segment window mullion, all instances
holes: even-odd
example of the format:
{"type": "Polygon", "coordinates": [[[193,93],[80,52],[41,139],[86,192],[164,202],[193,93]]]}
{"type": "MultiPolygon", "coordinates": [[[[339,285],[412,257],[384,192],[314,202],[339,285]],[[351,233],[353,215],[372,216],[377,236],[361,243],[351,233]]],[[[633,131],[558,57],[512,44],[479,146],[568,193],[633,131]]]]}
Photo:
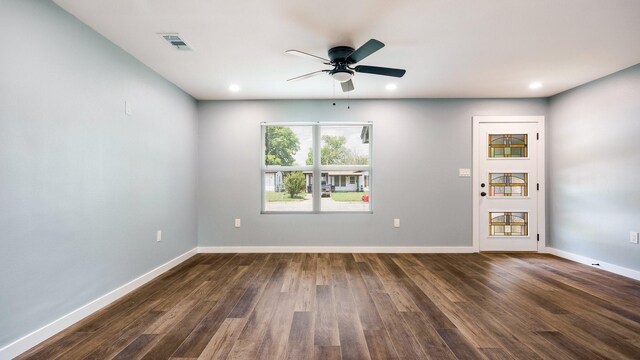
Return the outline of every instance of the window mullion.
{"type": "Polygon", "coordinates": [[[320,157],[320,131],[318,125],[314,125],[312,128],[313,164],[313,191],[312,189],[313,197],[312,195],[313,203],[313,212],[320,212],[321,208],[321,200],[322,192],[321,184],[320,157]]]}

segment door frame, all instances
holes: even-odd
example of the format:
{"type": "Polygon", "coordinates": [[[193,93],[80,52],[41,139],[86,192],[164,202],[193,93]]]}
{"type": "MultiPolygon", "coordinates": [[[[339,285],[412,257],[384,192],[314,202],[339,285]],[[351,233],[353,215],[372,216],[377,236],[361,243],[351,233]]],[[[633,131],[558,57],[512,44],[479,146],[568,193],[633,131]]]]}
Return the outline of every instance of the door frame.
{"type": "Polygon", "coordinates": [[[487,123],[537,123],[538,141],[537,167],[539,188],[537,199],[537,227],[536,232],[539,236],[538,245],[538,253],[546,253],[546,246],[545,183],[545,138],[544,134],[545,124],[545,116],[472,116],[472,122],[473,126],[472,133],[472,143],[473,163],[472,176],[473,208],[472,231],[473,247],[475,252],[480,252],[480,220],[479,216],[480,194],[481,190],[480,185],[480,176],[479,172],[480,164],[480,157],[482,152],[477,149],[480,143],[480,124],[487,123]]]}

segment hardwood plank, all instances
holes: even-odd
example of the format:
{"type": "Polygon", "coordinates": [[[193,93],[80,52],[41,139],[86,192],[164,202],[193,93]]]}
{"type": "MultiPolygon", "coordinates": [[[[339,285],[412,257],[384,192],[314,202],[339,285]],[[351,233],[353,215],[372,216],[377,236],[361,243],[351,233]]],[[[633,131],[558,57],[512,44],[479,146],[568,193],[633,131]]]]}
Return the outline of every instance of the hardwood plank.
{"type": "Polygon", "coordinates": [[[282,259],[279,255],[272,260],[277,262],[276,267],[268,281],[262,296],[249,316],[247,323],[233,347],[228,357],[234,359],[251,358],[256,358],[262,344],[269,328],[271,322],[281,298],[281,290],[285,275],[289,262],[282,259]]]}
{"type": "Polygon", "coordinates": [[[397,311],[393,305],[391,299],[388,294],[382,293],[376,293],[372,295],[376,307],[380,313],[382,320],[397,353],[399,358],[411,358],[413,359],[426,358],[426,354],[422,350],[422,348],[404,321],[402,316],[402,312],[397,311]]]}
{"type": "Polygon", "coordinates": [[[319,360],[342,360],[341,354],[341,350],[339,346],[315,346],[314,359],[319,360]]]}
{"type": "Polygon", "coordinates": [[[606,359],[607,357],[594,352],[595,349],[589,349],[576,343],[566,336],[559,332],[544,331],[536,333],[541,336],[556,348],[564,353],[569,357],[579,359],[606,359]]]}
{"type": "Polygon", "coordinates": [[[86,360],[99,360],[109,358],[111,358],[116,355],[134,340],[138,337],[140,332],[147,327],[158,318],[164,314],[164,312],[152,311],[147,313],[124,329],[119,337],[112,341],[104,343],[86,356],[83,358],[86,360]]]}
{"type": "Polygon", "coordinates": [[[368,349],[372,360],[376,360],[399,359],[398,355],[390,338],[386,330],[382,329],[380,330],[364,330],[365,339],[367,344],[368,349]]]}
{"type": "Polygon", "coordinates": [[[332,287],[328,285],[316,285],[316,315],[314,337],[314,344],[320,346],[340,346],[340,340],[335,302],[333,296],[332,287]]]}
{"type": "Polygon", "coordinates": [[[304,312],[296,311],[294,314],[288,340],[287,359],[312,359],[314,354],[314,336],[313,332],[314,326],[314,314],[311,312],[304,312]]]}
{"type": "Polygon", "coordinates": [[[256,359],[257,354],[262,344],[262,341],[256,341],[245,339],[238,339],[234,345],[232,349],[227,358],[227,359],[232,360],[237,360],[256,359]]]}
{"type": "Polygon", "coordinates": [[[437,329],[437,331],[458,359],[480,359],[485,358],[457,329],[437,329]]]}
{"type": "Polygon", "coordinates": [[[412,299],[407,289],[402,282],[402,275],[388,269],[383,259],[376,255],[368,255],[369,263],[378,278],[383,285],[385,293],[389,294],[395,307],[400,311],[408,311],[413,312],[418,311],[418,308],[412,299]]]}
{"type": "Polygon", "coordinates": [[[331,281],[330,262],[330,256],[326,252],[322,254],[318,254],[317,262],[316,285],[329,285],[331,281]]]}
{"type": "Polygon", "coordinates": [[[288,341],[290,334],[291,326],[294,316],[293,308],[296,300],[294,294],[287,292],[282,292],[274,314],[270,322],[265,336],[258,354],[257,359],[263,359],[284,358],[289,344],[288,341]]]}
{"type": "Polygon", "coordinates": [[[392,259],[387,254],[379,255],[380,260],[393,275],[393,276],[399,280],[406,290],[412,301],[416,304],[418,308],[434,326],[437,329],[445,329],[450,328],[454,330],[455,326],[451,321],[433,301],[412,281],[408,277],[392,259]]]}
{"type": "Polygon", "coordinates": [[[379,277],[375,273],[368,262],[358,262],[357,265],[364,282],[365,282],[367,288],[370,293],[383,292],[387,292],[383,284],[379,277]]]}
{"type": "Polygon", "coordinates": [[[177,324],[166,334],[158,336],[156,345],[146,354],[142,358],[146,360],[161,359],[169,358],[177,349],[201,320],[205,314],[211,310],[215,303],[207,301],[201,301],[195,305],[193,309],[188,313],[186,317],[177,324]]]}
{"type": "Polygon", "coordinates": [[[501,348],[481,348],[480,351],[483,355],[485,357],[490,360],[508,360],[513,359],[513,355],[501,348]]]}
{"type": "Polygon", "coordinates": [[[270,256],[262,267],[258,275],[253,280],[234,308],[231,312],[228,317],[233,318],[244,318],[248,317],[255,307],[264,291],[279,263],[279,259],[275,256],[270,256]]]}
{"type": "Polygon", "coordinates": [[[445,342],[427,320],[422,313],[418,312],[417,313],[403,312],[402,316],[406,324],[418,341],[428,359],[457,359],[445,342]]]}
{"type": "Polygon", "coordinates": [[[154,334],[142,334],[115,356],[112,360],[125,360],[138,359],[144,352],[147,347],[158,335],[154,334]]]}
{"type": "Polygon", "coordinates": [[[343,359],[370,359],[362,326],[347,278],[344,261],[344,257],[340,254],[331,254],[330,259],[331,272],[336,308],[341,349],[341,354],[343,359]]]}
{"type": "Polygon", "coordinates": [[[301,274],[296,296],[296,301],[294,311],[313,311],[315,307],[316,274],[315,270],[303,270],[301,274]]]}
{"type": "MultiPolygon", "coordinates": [[[[201,279],[200,285],[196,287],[195,282],[193,285],[194,289],[185,296],[183,292],[180,302],[173,301],[173,307],[169,307],[167,312],[161,317],[147,328],[143,333],[150,334],[163,334],[167,332],[189,313],[198,302],[204,299],[207,295],[216,285],[210,281],[201,279]]],[[[166,308],[166,302],[157,308],[166,308]]],[[[178,299],[177,295],[172,295],[178,299]]]]}
{"type": "Polygon", "coordinates": [[[347,276],[348,285],[350,288],[356,305],[356,309],[360,318],[363,329],[368,330],[379,330],[384,328],[384,325],[367,287],[361,275],[358,267],[353,257],[347,254],[344,258],[345,269],[347,276]]]}
{"type": "MultiPolygon", "coordinates": [[[[119,337],[125,329],[133,323],[137,323],[141,319],[145,319],[144,315],[149,312],[160,299],[152,299],[146,303],[140,304],[136,307],[132,308],[127,314],[115,314],[112,320],[104,322],[102,327],[99,331],[95,331],[82,342],[70,348],[63,356],[64,358],[81,359],[96,349],[111,341],[113,341],[119,337]]],[[[150,322],[146,322],[142,325],[148,325],[150,322]]]]}
{"type": "Polygon", "coordinates": [[[225,359],[229,354],[240,333],[248,320],[244,318],[226,318],[218,330],[209,342],[198,358],[199,360],[212,359],[225,359]]]}
{"type": "Polygon", "coordinates": [[[259,272],[266,261],[266,257],[262,257],[257,260],[255,255],[249,265],[239,265],[237,273],[219,286],[218,290],[224,294],[204,317],[174,353],[174,356],[183,357],[195,357],[199,356],[222,323],[239,301],[253,279],[259,272]]]}
{"type": "Polygon", "coordinates": [[[337,310],[338,324],[341,348],[341,354],[343,359],[370,359],[369,353],[361,323],[357,313],[351,309],[343,307],[344,303],[338,303],[337,310]]]}
{"type": "Polygon", "coordinates": [[[65,354],[69,349],[85,340],[92,333],[84,332],[74,332],[65,336],[61,336],[57,341],[51,343],[46,346],[28,351],[14,359],[15,360],[29,359],[36,360],[45,360],[58,358],[65,354]]]}

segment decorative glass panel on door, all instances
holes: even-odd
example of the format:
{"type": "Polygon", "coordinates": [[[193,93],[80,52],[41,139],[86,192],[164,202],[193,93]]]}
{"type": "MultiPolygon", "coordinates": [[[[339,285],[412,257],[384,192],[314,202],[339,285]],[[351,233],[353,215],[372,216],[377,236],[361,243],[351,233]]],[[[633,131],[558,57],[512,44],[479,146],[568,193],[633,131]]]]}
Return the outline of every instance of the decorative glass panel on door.
{"type": "Polygon", "coordinates": [[[489,196],[500,197],[524,197],[528,196],[528,173],[489,173],[489,196]]]}
{"type": "Polygon", "coordinates": [[[489,212],[489,236],[528,236],[528,212],[489,212]]]}
{"type": "Polygon", "coordinates": [[[488,156],[491,158],[523,158],[528,156],[528,134],[488,134],[488,156]]]}

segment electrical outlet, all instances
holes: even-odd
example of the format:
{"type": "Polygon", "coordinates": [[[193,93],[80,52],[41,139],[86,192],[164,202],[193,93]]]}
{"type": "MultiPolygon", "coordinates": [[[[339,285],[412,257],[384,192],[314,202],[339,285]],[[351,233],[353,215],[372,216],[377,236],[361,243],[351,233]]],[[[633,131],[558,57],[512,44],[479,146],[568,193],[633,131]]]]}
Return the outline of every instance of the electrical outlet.
{"type": "Polygon", "coordinates": [[[161,242],[162,238],[162,231],[160,230],[158,230],[156,236],[156,240],[157,242],[161,242]]]}
{"type": "Polygon", "coordinates": [[[240,228],[241,226],[241,219],[237,218],[236,217],[234,224],[235,228],[240,228]]]}
{"type": "Polygon", "coordinates": [[[395,228],[399,228],[400,226],[400,219],[396,218],[395,218],[393,223],[394,227],[395,228]]]}
{"type": "Polygon", "coordinates": [[[637,232],[630,232],[630,236],[629,239],[630,243],[639,244],[639,233],[637,232]]]}

